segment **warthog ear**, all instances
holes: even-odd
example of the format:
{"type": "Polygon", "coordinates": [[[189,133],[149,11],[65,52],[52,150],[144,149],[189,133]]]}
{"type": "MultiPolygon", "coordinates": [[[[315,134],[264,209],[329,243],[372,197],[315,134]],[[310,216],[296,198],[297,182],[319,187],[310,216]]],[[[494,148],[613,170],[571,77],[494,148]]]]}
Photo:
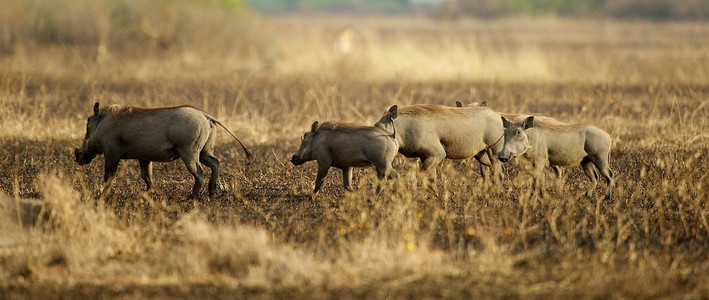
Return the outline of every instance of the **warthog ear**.
{"type": "Polygon", "coordinates": [[[486,107],[488,103],[487,100],[482,101],[479,105],[479,106],[486,107]]]}
{"type": "Polygon", "coordinates": [[[510,121],[508,121],[505,117],[501,116],[502,121],[503,123],[503,127],[505,128],[509,128],[511,124],[510,125],[510,121]]]}
{"type": "Polygon", "coordinates": [[[457,101],[455,102],[456,106],[457,107],[463,107],[463,105],[461,101],[457,101]]]}
{"type": "Polygon", "coordinates": [[[311,126],[311,130],[312,132],[316,132],[318,129],[318,121],[315,121],[311,126]]]}
{"type": "Polygon", "coordinates": [[[94,105],[93,109],[94,113],[94,115],[98,116],[99,114],[99,102],[96,102],[94,105]]]}
{"type": "Polygon", "coordinates": [[[398,105],[394,105],[388,110],[390,118],[393,119],[397,118],[398,114],[398,105]]]}
{"type": "Polygon", "coordinates": [[[523,123],[524,130],[530,128],[534,126],[534,116],[528,116],[523,123]]]}

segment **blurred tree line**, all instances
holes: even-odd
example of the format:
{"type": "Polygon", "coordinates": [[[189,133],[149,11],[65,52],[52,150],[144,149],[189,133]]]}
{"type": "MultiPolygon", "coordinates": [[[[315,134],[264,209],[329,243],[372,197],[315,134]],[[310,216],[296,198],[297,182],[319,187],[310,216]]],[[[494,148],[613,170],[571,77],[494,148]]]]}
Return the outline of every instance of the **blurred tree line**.
{"type": "Polygon", "coordinates": [[[709,0],[0,0],[0,55],[14,52],[19,45],[35,45],[58,44],[93,47],[100,53],[129,50],[138,53],[146,51],[204,47],[213,51],[253,53],[269,52],[271,42],[258,20],[258,13],[339,13],[362,14],[407,14],[422,15],[443,19],[452,19],[464,17],[490,18],[523,15],[555,15],[569,17],[627,18],[661,20],[706,20],[709,16],[709,0]]]}
{"type": "Polygon", "coordinates": [[[108,52],[129,50],[138,53],[174,49],[204,47],[226,52],[242,51],[253,52],[253,47],[265,47],[259,34],[255,29],[259,25],[252,22],[254,14],[242,0],[0,0],[0,55],[14,52],[18,45],[40,45],[54,44],[96,48],[100,52],[108,52]],[[209,45],[203,45],[205,41],[209,41],[209,45]]]}
{"type": "Polygon", "coordinates": [[[682,19],[703,20],[709,17],[709,0],[246,0],[247,4],[259,11],[266,13],[278,13],[299,12],[314,13],[325,12],[348,13],[401,14],[413,13],[426,15],[438,18],[455,18],[469,16],[484,18],[489,18],[522,15],[553,15],[575,17],[605,17],[662,20],[682,19]]]}

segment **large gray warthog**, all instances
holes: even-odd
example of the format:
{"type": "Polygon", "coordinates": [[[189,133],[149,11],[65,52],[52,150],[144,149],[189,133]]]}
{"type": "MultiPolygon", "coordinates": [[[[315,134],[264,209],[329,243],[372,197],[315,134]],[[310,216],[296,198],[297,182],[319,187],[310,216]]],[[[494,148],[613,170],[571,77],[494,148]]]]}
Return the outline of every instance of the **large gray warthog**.
{"type": "Polygon", "coordinates": [[[592,182],[586,195],[591,196],[597,184],[599,171],[608,182],[607,198],[611,197],[614,180],[614,176],[609,166],[611,146],[611,138],[606,132],[597,127],[590,125],[569,125],[539,121],[532,115],[519,122],[511,121],[502,116],[503,125],[505,129],[503,150],[498,153],[499,161],[506,162],[511,158],[517,156],[523,157],[527,161],[531,163],[531,173],[534,179],[532,193],[541,192],[541,184],[544,175],[543,169],[546,165],[557,166],[566,166],[581,165],[586,175],[592,182]]]}
{"type": "Polygon", "coordinates": [[[489,108],[480,106],[470,107],[453,107],[438,105],[419,104],[400,108],[396,105],[392,106],[375,125],[391,131],[394,125],[398,130],[397,139],[399,143],[399,152],[406,157],[421,159],[421,168],[432,173],[435,178],[435,169],[445,158],[454,159],[466,159],[474,157],[482,164],[492,169],[493,179],[498,182],[502,179],[501,167],[495,154],[499,152],[502,148],[503,129],[499,114],[489,108]],[[391,115],[398,113],[398,118],[392,120],[391,115]]]}
{"type": "Polygon", "coordinates": [[[203,170],[200,163],[209,167],[212,171],[208,187],[209,194],[213,196],[219,174],[220,160],[212,154],[216,136],[216,125],[223,127],[242,147],[248,158],[252,157],[250,152],[227,127],[213,117],[191,106],[185,106],[154,108],[115,105],[100,109],[98,101],[93,108],[94,114],[88,118],[85,138],[81,147],[74,150],[76,162],[81,165],[89,164],[98,154],[103,154],[105,160],[104,187],[100,198],[104,198],[111,186],[121,159],[136,159],[140,162],[141,176],[149,190],[152,184],[152,161],[168,162],[179,158],[183,160],[189,172],[193,175],[195,182],[192,192],[192,197],[198,197],[203,181],[203,170]]]}
{"type": "MultiPolygon", "coordinates": [[[[523,122],[526,118],[530,116],[534,116],[537,121],[544,122],[548,124],[564,125],[566,124],[556,119],[545,114],[536,113],[526,114],[513,114],[498,112],[501,116],[505,118],[514,122],[523,122]]],[[[456,101],[456,107],[464,107],[487,106],[487,101],[483,101],[482,103],[475,102],[465,105],[461,101],[456,101]]],[[[551,167],[554,171],[558,179],[562,177],[562,170],[559,166],[553,165],[551,167]]]]}
{"type": "MultiPolygon", "coordinates": [[[[396,140],[396,129],[393,134],[381,128],[340,123],[325,122],[320,124],[316,120],[311,127],[311,131],[305,133],[298,151],[292,156],[291,161],[296,166],[312,160],[317,160],[318,170],[313,195],[320,190],[324,178],[327,174],[330,167],[335,167],[341,169],[343,173],[343,183],[346,190],[353,190],[351,183],[353,167],[365,167],[373,164],[376,169],[378,177],[382,180],[387,176],[394,176],[392,169],[392,162],[399,146],[396,140]]],[[[381,189],[381,181],[377,188],[377,194],[381,189]]]]}

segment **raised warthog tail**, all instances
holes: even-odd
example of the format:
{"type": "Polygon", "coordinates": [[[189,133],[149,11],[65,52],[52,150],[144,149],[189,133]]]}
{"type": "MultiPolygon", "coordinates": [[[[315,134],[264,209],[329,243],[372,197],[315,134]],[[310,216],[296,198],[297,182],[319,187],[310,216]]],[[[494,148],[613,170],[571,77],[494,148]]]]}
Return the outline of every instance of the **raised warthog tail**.
{"type": "Polygon", "coordinates": [[[248,150],[246,146],[239,140],[233,132],[222,123],[218,120],[210,116],[205,114],[211,121],[219,125],[223,128],[240,144],[243,149],[245,153],[245,154],[249,160],[253,159],[253,156],[250,150],[248,150]]]}

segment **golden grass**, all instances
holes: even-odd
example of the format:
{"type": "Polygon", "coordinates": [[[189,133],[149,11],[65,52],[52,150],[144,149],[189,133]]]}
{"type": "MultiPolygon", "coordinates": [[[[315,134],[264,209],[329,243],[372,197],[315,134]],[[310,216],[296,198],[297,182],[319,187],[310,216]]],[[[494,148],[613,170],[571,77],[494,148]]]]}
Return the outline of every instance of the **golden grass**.
{"type": "Polygon", "coordinates": [[[195,40],[196,47],[183,46],[142,56],[116,49],[98,62],[95,47],[19,44],[0,59],[0,190],[9,196],[0,196],[0,237],[12,236],[0,241],[0,287],[6,297],[223,297],[232,295],[271,298],[498,298],[505,297],[584,298],[708,297],[709,290],[707,182],[709,135],[707,24],[695,23],[661,23],[543,19],[462,20],[449,22],[405,18],[305,17],[282,16],[260,20],[267,51],[228,53],[204,49],[209,40],[195,40]],[[340,172],[332,169],[317,200],[308,199],[316,173],[313,162],[296,168],[287,161],[314,120],[373,124],[390,105],[421,103],[454,105],[456,99],[465,102],[488,100],[489,106],[508,113],[541,112],[571,123],[593,123],[609,132],[614,144],[611,162],[618,184],[612,200],[603,201],[599,190],[594,198],[582,197],[587,181],[579,168],[566,168],[564,184],[547,180],[546,197],[538,202],[525,197],[530,181],[511,161],[505,168],[507,178],[501,192],[482,183],[475,162],[445,162],[438,170],[439,180],[427,188],[413,161],[398,156],[394,163],[401,179],[389,183],[383,195],[375,196],[376,175],[368,169],[355,172],[356,193],[343,192],[340,172]],[[185,200],[193,181],[180,162],[155,165],[154,192],[145,196],[136,162],[122,162],[112,193],[105,203],[96,201],[102,182],[102,158],[86,167],[75,165],[71,151],[83,138],[85,122],[94,102],[153,106],[192,104],[224,121],[253,151],[257,158],[249,163],[226,134],[221,134],[215,152],[222,160],[221,193],[198,201],[185,200]],[[332,50],[339,30],[350,26],[354,33],[352,52],[343,53],[332,50]],[[32,222],[18,223],[15,206],[37,204],[20,198],[40,199],[42,214],[21,216],[32,222]]]}

